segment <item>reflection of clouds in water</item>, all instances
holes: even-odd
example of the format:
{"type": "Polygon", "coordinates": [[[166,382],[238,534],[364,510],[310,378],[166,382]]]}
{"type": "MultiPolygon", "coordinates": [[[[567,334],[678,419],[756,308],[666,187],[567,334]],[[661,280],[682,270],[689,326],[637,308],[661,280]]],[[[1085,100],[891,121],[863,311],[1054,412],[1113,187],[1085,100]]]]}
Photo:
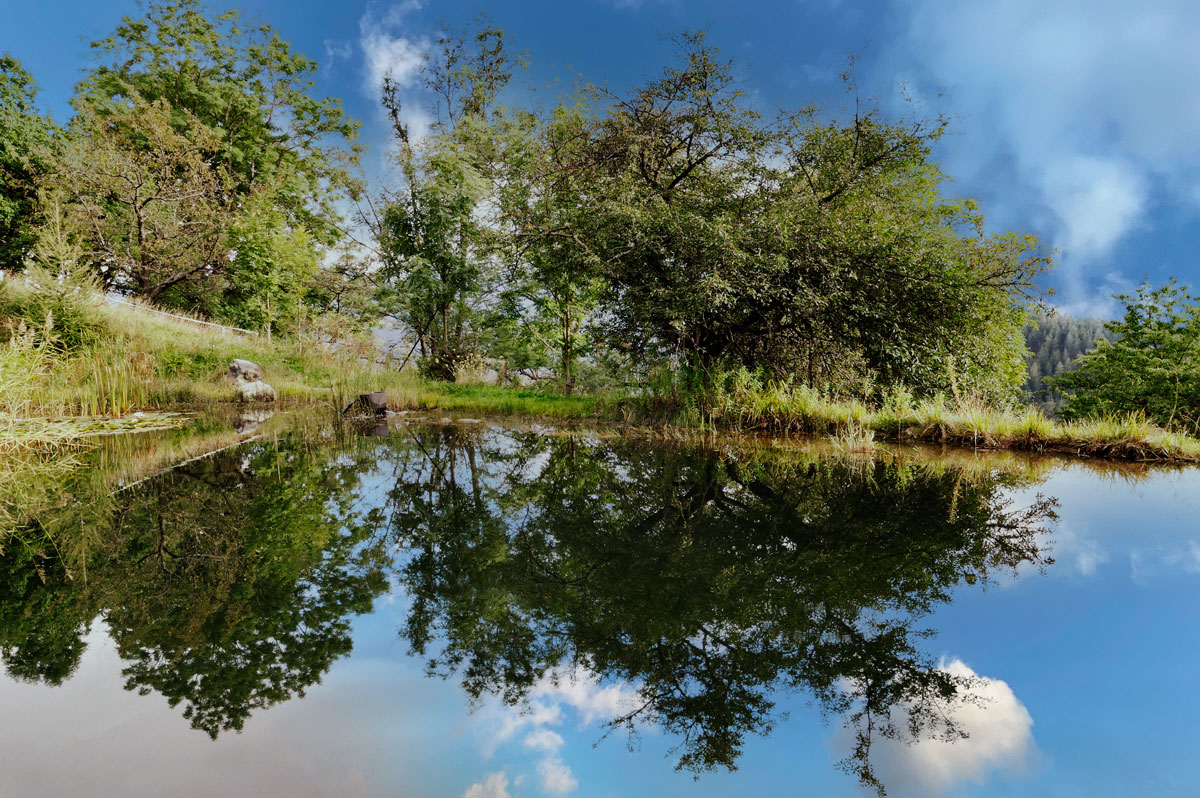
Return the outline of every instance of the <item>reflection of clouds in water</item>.
{"type": "Polygon", "coordinates": [[[1189,540],[1185,546],[1178,550],[1166,553],[1164,559],[1168,564],[1179,568],[1189,573],[1200,573],[1200,545],[1194,540],[1189,540]]]}
{"type": "Polygon", "coordinates": [[[97,622],[87,637],[88,646],[77,673],[60,687],[23,683],[0,677],[0,749],[5,752],[0,794],[72,798],[82,795],[168,795],[174,798],[207,798],[218,795],[276,795],[351,798],[395,794],[401,784],[413,794],[454,794],[453,775],[428,768],[428,759],[455,755],[448,721],[461,705],[461,698],[451,686],[439,693],[414,667],[366,657],[342,662],[304,697],[253,714],[242,733],[226,733],[213,742],[196,730],[158,695],[142,696],[123,688],[122,665],[103,623],[97,622]]]}
{"type": "Polygon", "coordinates": [[[1117,564],[1127,561],[1131,580],[1141,583],[1170,574],[1200,574],[1200,470],[1190,469],[1177,471],[1153,470],[1128,474],[1118,471],[1099,473],[1087,466],[1071,464],[1052,472],[1045,481],[1013,493],[1018,504],[1038,493],[1059,498],[1059,521],[1042,539],[1052,542],[1049,552],[1057,563],[1046,570],[1049,576],[1093,577],[1100,574],[1111,575],[1117,564]],[[1104,568],[1111,561],[1113,569],[1104,568]]]}
{"type": "Polygon", "coordinates": [[[1193,539],[1180,542],[1162,545],[1150,548],[1132,549],[1129,554],[1130,578],[1136,583],[1143,585],[1159,577],[1173,573],[1200,574],[1200,543],[1193,539]]]}
{"type": "MultiPolygon", "coordinates": [[[[528,705],[523,707],[491,705],[480,713],[480,732],[484,738],[482,754],[489,759],[500,746],[514,739],[519,733],[528,730],[522,741],[523,747],[541,755],[535,767],[543,793],[550,796],[564,796],[577,790],[578,782],[568,764],[558,755],[565,742],[563,737],[548,727],[561,725],[566,717],[565,708],[573,709],[581,727],[607,722],[633,711],[640,705],[635,690],[623,684],[602,685],[586,668],[579,667],[570,672],[546,675],[530,689],[528,705]]],[[[471,785],[465,798],[492,796],[486,781],[471,785]]],[[[506,776],[503,771],[487,777],[506,776]]]]}
{"type": "Polygon", "coordinates": [[[464,798],[509,798],[510,794],[507,789],[509,783],[506,774],[503,771],[489,774],[482,782],[474,784],[464,793],[464,798]]]}
{"type": "Polygon", "coordinates": [[[1075,573],[1084,576],[1091,576],[1095,574],[1099,566],[1109,561],[1110,557],[1096,541],[1081,534],[1072,526],[1065,522],[1060,522],[1055,530],[1047,535],[1053,542],[1051,549],[1052,555],[1059,566],[1066,566],[1075,573]]]}
{"type": "MultiPolygon", "coordinates": [[[[1025,772],[1037,749],[1032,734],[1033,719],[1005,681],[980,676],[957,658],[942,667],[955,676],[973,680],[968,701],[957,702],[948,714],[969,737],[951,741],[921,738],[910,744],[890,739],[876,739],[872,742],[871,762],[891,797],[944,795],[969,782],[983,784],[993,775],[1018,775],[1025,772]]],[[[834,735],[833,746],[839,757],[848,754],[854,747],[854,730],[842,727],[834,735]]],[[[897,709],[893,717],[900,721],[902,710],[897,709]]]]}

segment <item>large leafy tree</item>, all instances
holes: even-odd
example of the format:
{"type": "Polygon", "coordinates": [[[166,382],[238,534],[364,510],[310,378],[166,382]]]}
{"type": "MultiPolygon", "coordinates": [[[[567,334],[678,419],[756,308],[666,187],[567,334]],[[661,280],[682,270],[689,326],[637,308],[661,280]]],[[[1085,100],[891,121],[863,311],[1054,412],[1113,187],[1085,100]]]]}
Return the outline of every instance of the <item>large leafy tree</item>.
{"type": "Polygon", "coordinates": [[[35,104],[36,86],[32,78],[16,59],[6,53],[0,55],[0,269],[19,270],[36,241],[38,187],[48,168],[49,149],[54,129],[52,123],[38,111],[35,104]]]}
{"type": "Polygon", "coordinates": [[[1158,289],[1143,282],[1134,294],[1116,296],[1127,305],[1123,318],[1104,325],[1114,340],[1099,339],[1095,348],[1077,359],[1077,368],[1047,382],[1068,397],[1063,415],[1070,418],[1096,417],[1113,414],[1139,413],[1163,426],[1179,425],[1195,431],[1200,429],[1200,299],[1188,293],[1174,279],[1158,289]]]}
{"type": "Polygon", "coordinates": [[[681,63],[626,96],[603,96],[609,107],[593,138],[587,217],[577,233],[603,265],[608,284],[607,325],[613,342],[650,355],[676,358],[708,375],[729,364],[763,368],[777,377],[798,376],[818,388],[846,386],[868,377],[932,392],[958,385],[993,396],[1021,383],[1021,303],[1046,259],[1030,236],[988,234],[974,203],[942,196],[943,177],[930,155],[945,126],[941,121],[895,124],[876,110],[862,109],[847,121],[827,120],[811,108],[765,121],[739,90],[732,68],[697,34],[681,38],[681,63]]]}
{"type": "MultiPolygon", "coordinates": [[[[161,694],[198,729],[214,737],[226,730],[241,729],[253,712],[300,695],[351,649],[350,617],[367,611],[384,586],[381,542],[371,534],[383,524],[378,513],[363,509],[356,496],[359,475],[377,460],[368,445],[318,449],[295,439],[247,446],[188,463],[114,493],[115,476],[100,468],[69,475],[60,489],[26,505],[18,528],[0,533],[0,656],[12,676],[58,684],[71,675],[84,649],[83,635],[92,619],[102,616],[123,660],[127,689],[161,694]]],[[[111,466],[119,472],[131,464],[120,458],[111,466]]]]}
{"type": "Polygon", "coordinates": [[[590,107],[580,101],[573,105],[561,105],[542,123],[530,114],[515,116],[507,127],[501,200],[508,235],[512,279],[503,293],[500,317],[516,322],[518,338],[534,356],[532,362],[552,362],[565,395],[572,395],[576,380],[576,362],[591,346],[590,327],[604,286],[602,265],[588,240],[591,188],[588,184],[589,143],[595,123],[590,107]]]}
{"type": "Polygon", "coordinates": [[[79,238],[86,243],[91,259],[108,281],[153,300],[184,297],[222,289],[229,248],[228,229],[236,215],[233,196],[228,193],[229,176],[222,166],[212,167],[206,150],[218,144],[216,132],[161,100],[152,103],[136,95],[127,106],[102,115],[86,107],[73,122],[74,135],[59,164],[61,183],[72,199],[64,208],[79,238]],[[175,125],[179,118],[191,119],[192,129],[183,132],[175,125]]]}
{"type": "MultiPolygon", "coordinates": [[[[197,263],[172,255],[149,267],[141,255],[153,242],[137,242],[137,248],[125,246],[117,229],[124,219],[102,214],[113,226],[87,230],[100,260],[108,259],[113,280],[160,300],[222,314],[226,305],[263,303],[250,289],[254,283],[223,280],[249,224],[255,231],[247,245],[261,249],[264,243],[277,242],[286,250],[298,242],[291,234],[300,230],[313,257],[277,259],[307,267],[319,248],[336,242],[341,234],[337,199],[359,191],[351,172],[357,160],[357,123],[346,118],[338,100],[313,96],[316,62],[296,52],[268,25],[245,25],[236,11],[210,15],[198,0],[179,0],[168,3],[150,3],[143,18],[125,18],[111,37],[92,43],[97,63],[79,85],[74,100],[80,130],[89,141],[100,131],[104,150],[127,159],[172,165],[181,149],[194,159],[174,179],[205,188],[216,203],[180,218],[181,225],[210,225],[216,246],[190,249],[197,263]],[[144,132],[149,125],[164,132],[158,141],[144,132]],[[239,218],[243,208],[255,214],[252,222],[239,218]]],[[[95,205],[107,202],[106,188],[75,184],[80,201],[95,205]]],[[[274,278],[258,282],[274,286],[281,282],[274,278]]],[[[235,309],[231,315],[252,313],[235,309]]]]}

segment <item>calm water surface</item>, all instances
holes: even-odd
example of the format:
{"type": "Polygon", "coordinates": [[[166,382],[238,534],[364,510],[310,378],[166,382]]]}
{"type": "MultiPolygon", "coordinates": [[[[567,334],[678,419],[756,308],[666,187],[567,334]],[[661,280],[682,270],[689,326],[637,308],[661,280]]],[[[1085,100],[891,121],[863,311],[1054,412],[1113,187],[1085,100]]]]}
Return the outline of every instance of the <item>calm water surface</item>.
{"type": "Polygon", "coordinates": [[[563,796],[894,795],[1015,796],[1200,795],[1196,629],[1200,628],[1200,470],[1116,468],[1009,458],[883,453],[877,459],[735,446],[683,446],[479,423],[395,423],[368,435],[277,417],[256,428],[210,421],[187,433],[115,440],[84,471],[7,489],[8,516],[19,520],[0,554],[0,796],[563,796]]]}

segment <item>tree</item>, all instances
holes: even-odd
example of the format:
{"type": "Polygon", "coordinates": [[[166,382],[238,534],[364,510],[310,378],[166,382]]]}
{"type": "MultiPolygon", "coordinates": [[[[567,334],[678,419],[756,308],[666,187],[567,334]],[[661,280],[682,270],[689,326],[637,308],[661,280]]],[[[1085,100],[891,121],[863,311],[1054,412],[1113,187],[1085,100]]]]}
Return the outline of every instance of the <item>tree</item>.
{"type": "Polygon", "coordinates": [[[477,307],[491,261],[490,230],[480,217],[485,202],[493,194],[496,157],[495,98],[511,77],[513,61],[503,48],[503,31],[486,25],[469,36],[445,32],[439,39],[439,52],[424,67],[425,87],[435,98],[436,121],[429,137],[417,142],[403,117],[398,88],[390,79],[384,82],[382,102],[392,120],[404,185],[387,196],[381,214],[370,219],[382,258],[383,298],[419,345],[425,373],[437,379],[453,380],[459,366],[471,352],[477,307]]]}
{"type": "Polygon", "coordinates": [[[1091,318],[1077,318],[1057,313],[1052,315],[1041,311],[1030,318],[1025,327],[1025,341],[1030,353],[1028,362],[1029,376],[1024,388],[1030,399],[1048,413],[1057,414],[1065,403],[1063,397],[1051,388],[1046,380],[1074,367],[1074,363],[1079,356],[1092,349],[1100,338],[1115,340],[1115,334],[1107,330],[1103,320],[1091,318]]]}
{"type": "Polygon", "coordinates": [[[508,128],[501,203],[509,228],[513,275],[502,309],[507,317],[516,320],[532,352],[551,353],[547,359],[555,362],[565,396],[574,393],[576,360],[589,348],[585,330],[603,290],[602,265],[585,239],[590,211],[587,177],[587,145],[595,122],[588,107],[580,102],[573,106],[559,105],[545,123],[538,124],[532,115],[519,115],[508,128]]]}
{"type": "Polygon", "coordinates": [[[369,441],[343,447],[314,447],[301,440],[289,439],[272,444],[253,444],[175,467],[130,489],[113,490],[118,477],[104,472],[106,466],[127,477],[132,450],[104,465],[60,475],[60,488],[24,506],[18,529],[0,531],[0,653],[11,675],[57,684],[70,677],[84,649],[83,635],[92,619],[101,616],[122,660],[127,689],[161,694],[198,729],[214,737],[227,730],[241,729],[253,712],[300,695],[351,649],[351,617],[366,612],[384,586],[379,513],[363,508],[357,497],[358,475],[375,465],[376,455],[369,441]]]}
{"type": "MultiPolygon", "coordinates": [[[[266,238],[287,238],[310,249],[312,254],[297,261],[306,270],[322,248],[339,240],[342,221],[336,201],[360,190],[351,172],[357,161],[357,123],[346,118],[337,100],[312,96],[316,62],[296,52],[268,25],[244,26],[236,10],[208,17],[198,0],[165,3],[151,2],[143,19],[125,18],[111,37],[92,43],[98,63],[79,85],[73,103],[78,113],[77,126],[89,134],[104,133],[103,154],[125,161],[143,161],[152,169],[159,161],[178,169],[180,154],[187,152],[189,160],[178,180],[202,188],[212,201],[183,223],[209,227],[202,245],[183,253],[165,253],[158,272],[150,275],[141,258],[113,258],[114,280],[160,301],[215,313],[254,314],[237,306],[264,301],[262,297],[224,278],[234,247],[223,245],[236,224],[273,225],[266,238]],[[258,209],[254,222],[240,219],[241,209],[258,209]],[[135,117],[151,116],[150,130],[135,117]]],[[[83,193],[82,202],[101,203],[105,195],[83,193]]],[[[97,249],[110,248],[102,232],[94,232],[97,249]]]]}
{"type": "Polygon", "coordinates": [[[216,132],[191,118],[195,126],[185,134],[176,127],[177,119],[190,117],[161,100],[152,102],[135,95],[125,107],[111,109],[103,116],[87,107],[72,122],[73,135],[59,166],[61,180],[72,200],[65,208],[78,235],[90,250],[90,257],[109,285],[130,289],[152,300],[164,299],[167,293],[188,289],[194,296],[219,289],[229,258],[228,228],[237,214],[233,196],[228,193],[229,174],[209,162],[207,151],[219,144],[216,132]]]}
{"type": "Polygon", "coordinates": [[[869,378],[883,384],[904,383],[923,393],[948,391],[956,379],[967,390],[995,398],[1014,391],[1023,379],[1022,306],[1034,275],[1049,262],[1032,237],[1012,234],[988,235],[974,202],[941,196],[943,176],[929,156],[945,125],[940,119],[902,125],[887,121],[877,109],[859,108],[848,122],[825,121],[811,108],[764,121],[738,88],[732,69],[698,33],[681,38],[681,64],[625,97],[603,96],[610,106],[593,139],[587,226],[576,234],[592,248],[607,277],[607,324],[610,340],[652,357],[676,359],[707,378],[728,364],[760,368],[779,378],[798,377],[814,387],[844,390],[869,378]]]}
{"type": "Polygon", "coordinates": [[[1047,382],[1068,397],[1063,416],[1073,419],[1138,412],[1159,425],[1188,427],[1193,431],[1200,430],[1200,301],[1172,279],[1157,290],[1144,281],[1134,295],[1116,295],[1126,306],[1123,319],[1107,323],[1105,327],[1116,340],[1098,340],[1095,348],[1078,359],[1077,368],[1047,382]]]}
{"type": "Polygon", "coordinates": [[[49,153],[54,131],[52,123],[37,111],[35,104],[36,86],[32,78],[14,57],[0,53],[0,270],[20,270],[37,239],[35,228],[38,220],[38,188],[47,170],[49,153]]]}

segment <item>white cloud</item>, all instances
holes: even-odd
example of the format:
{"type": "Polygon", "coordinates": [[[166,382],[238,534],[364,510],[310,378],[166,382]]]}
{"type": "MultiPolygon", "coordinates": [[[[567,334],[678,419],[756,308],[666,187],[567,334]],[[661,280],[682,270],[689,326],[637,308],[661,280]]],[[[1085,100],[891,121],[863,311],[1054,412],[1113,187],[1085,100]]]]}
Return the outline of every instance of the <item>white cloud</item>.
{"type": "MultiPolygon", "coordinates": [[[[376,15],[374,6],[369,5],[359,21],[360,36],[359,43],[363,57],[362,87],[365,94],[373,100],[379,101],[385,78],[391,78],[402,92],[401,120],[408,128],[409,140],[415,143],[427,137],[435,121],[423,102],[420,84],[421,69],[434,48],[429,36],[412,34],[407,16],[423,6],[418,0],[406,0],[391,6],[382,17],[376,15]]],[[[392,141],[380,150],[381,168],[385,173],[394,162],[396,143],[392,141]]],[[[385,111],[380,107],[380,119],[387,117],[385,111]]]]}
{"type": "Polygon", "coordinates": [[[596,678],[581,666],[569,674],[549,675],[542,678],[532,691],[532,695],[560,701],[572,707],[579,713],[584,724],[607,721],[629,713],[639,705],[636,691],[623,684],[600,685],[596,678]]]}
{"type": "Polygon", "coordinates": [[[509,798],[510,794],[507,789],[509,782],[505,773],[501,771],[488,775],[482,783],[474,783],[464,794],[464,798],[509,798]]]}
{"type": "Polygon", "coordinates": [[[541,786],[544,792],[552,796],[564,796],[574,791],[578,786],[578,782],[569,767],[556,757],[548,757],[539,762],[538,771],[541,781],[541,786]]]}
{"type": "Polygon", "coordinates": [[[1188,540],[1186,546],[1181,549],[1169,552],[1164,556],[1164,560],[1167,565],[1176,567],[1187,573],[1200,574],[1200,543],[1194,540],[1188,540]]]}
{"type": "Polygon", "coordinates": [[[326,39],[323,41],[325,54],[327,59],[325,67],[327,69],[331,68],[337,59],[346,60],[353,56],[353,45],[349,42],[326,39]]]}
{"type": "Polygon", "coordinates": [[[540,754],[536,767],[542,790],[550,796],[565,796],[578,788],[578,782],[570,767],[559,755],[565,743],[563,736],[549,727],[560,727],[566,719],[566,708],[572,709],[581,727],[613,720],[634,710],[639,704],[635,688],[622,684],[603,684],[589,671],[581,666],[563,673],[551,673],[542,677],[530,691],[528,704],[520,708],[497,705],[486,707],[480,714],[480,731],[483,737],[482,754],[489,759],[500,746],[512,740],[523,730],[528,730],[522,741],[523,748],[540,754]]]}
{"type": "MultiPolygon", "coordinates": [[[[871,760],[877,774],[891,796],[934,796],[948,794],[967,782],[985,783],[992,774],[1016,775],[1026,771],[1036,752],[1032,731],[1033,719],[1005,681],[980,677],[960,660],[955,659],[942,667],[952,675],[973,680],[969,701],[957,701],[947,715],[969,736],[951,741],[928,738],[912,742],[878,739],[872,742],[871,760]]],[[[841,728],[835,735],[834,747],[845,755],[853,746],[853,731],[841,728]]]]}
{"type": "Polygon", "coordinates": [[[1072,154],[1065,155],[1046,165],[1037,178],[1039,187],[1050,206],[1056,210],[1061,224],[1057,242],[1067,253],[1086,259],[1103,255],[1125,234],[1137,225],[1147,202],[1149,189],[1146,176],[1132,164],[1113,158],[1101,158],[1072,154]]]}
{"type": "Polygon", "coordinates": [[[965,117],[957,137],[948,143],[950,172],[974,183],[993,184],[1006,179],[1018,182],[1008,211],[1036,217],[1038,204],[1068,267],[1068,301],[1082,301],[1085,267],[1108,254],[1129,232],[1145,226],[1156,197],[1186,201],[1199,195],[1200,175],[1200,96],[1194,91],[1194,76],[1200,72],[1200,50],[1193,41],[1200,26],[1200,4],[1181,0],[1155,0],[1134,4],[1118,0],[1013,0],[1003,3],[963,3],[950,0],[913,0],[905,38],[883,63],[894,72],[905,72],[914,61],[933,84],[950,89],[949,108],[965,117]]]}
{"type": "Polygon", "coordinates": [[[564,745],[564,739],[558,734],[548,729],[543,728],[533,732],[524,739],[523,743],[526,748],[551,753],[558,751],[564,745]]]}
{"type": "Polygon", "coordinates": [[[1055,532],[1046,534],[1052,539],[1051,554],[1059,565],[1066,565],[1085,577],[1094,575],[1099,566],[1110,560],[1110,555],[1102,549],[1097,541],[1081,535],[1065,523],[1060,523],[1055,532]]]}
{"type": "Polygon", "coordinates": [[[364,59],[364,90],[372,97],[378,97],[385,78],[390,77],[401,89],[413,86],[416,82],[431,46],[428,37],[406,37],[395,32],[407,11],[420,6],[406,3],[392,8],[382,19],[377,19],[370,7],[359,20],[361,46],[364,59]]]}

